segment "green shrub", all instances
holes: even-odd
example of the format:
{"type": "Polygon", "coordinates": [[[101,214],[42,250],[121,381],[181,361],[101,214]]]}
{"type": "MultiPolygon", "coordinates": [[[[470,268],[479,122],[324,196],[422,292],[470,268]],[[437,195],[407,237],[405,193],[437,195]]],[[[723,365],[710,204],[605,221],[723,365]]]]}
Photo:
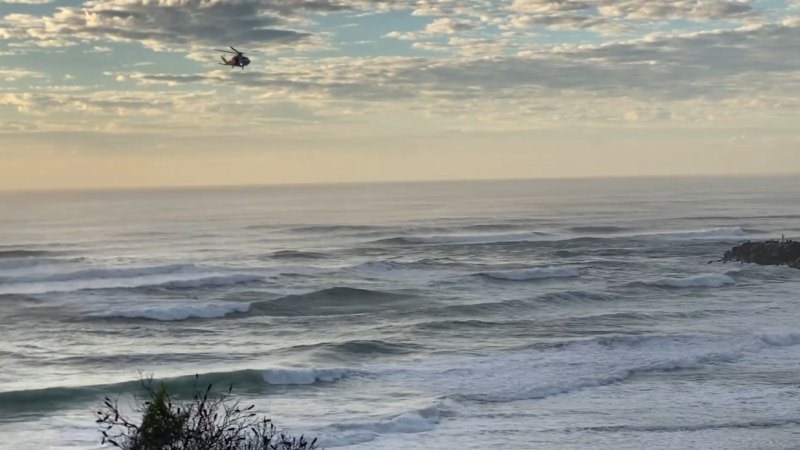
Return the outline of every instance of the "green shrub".
{"type": "Polygon", "coordinates": [[[144,399],[136,402],[133,414],[142,418],[138,421],[128,417],[121,410],[118,402],[106,397],[102,407],[96,412],[97,422],[101,426],[102,444],[125,450],[316,450],[316,439],[309,442],[302,436],[296,438],[280,433],[270,419],[259,417],[253,412],[254,404],[242,409],[238,400],[233,400],[231,393],[232,387],[220,395],[213,394],[211,384],[204,390],[195,389],[192,400],[178,402],[170,396],[167,386],[163,385],[157,390],[153,388],[152,380],[143,380],[142,385],[146,395],[144,399]]]}

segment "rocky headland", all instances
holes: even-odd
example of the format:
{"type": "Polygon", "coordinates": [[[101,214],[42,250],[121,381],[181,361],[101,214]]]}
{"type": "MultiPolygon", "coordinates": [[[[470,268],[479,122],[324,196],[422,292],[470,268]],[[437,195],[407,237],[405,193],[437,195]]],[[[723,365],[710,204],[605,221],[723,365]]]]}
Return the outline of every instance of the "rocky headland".
{"type": "Polygon", "coordinates": [[[800,241],[788,240],[781,239],[761,242],[747,242],[737,246],[726,252],[721,260],[724,262],[732,262],[753,263],[763,265],[785,265],[800,269],[800,241]]]}

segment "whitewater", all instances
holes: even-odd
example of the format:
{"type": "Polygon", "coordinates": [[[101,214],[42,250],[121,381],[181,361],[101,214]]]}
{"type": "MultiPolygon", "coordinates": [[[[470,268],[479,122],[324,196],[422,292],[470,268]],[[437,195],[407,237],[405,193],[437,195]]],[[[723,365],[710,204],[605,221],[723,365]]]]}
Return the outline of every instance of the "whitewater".
{"type": "Polygon", "coordinates": [[[318,437],[325,448],[346,450],[427,448],[432,449],[794,449],[800,445],[800,271],[791,268],[719,263],[724,251],[744,241],[800,236],[800,180],[796,177],[687,177],[677,178],[402,183],[242,188],[0,193],[0,446],[2,450],[102,449],[92,413],[106,395],[127,401],[138,392],[140,373],[164,380],[180,395],[190,394],[195,377],[218,386],[233,385],[235,395],[291,433],[318,437]]]}

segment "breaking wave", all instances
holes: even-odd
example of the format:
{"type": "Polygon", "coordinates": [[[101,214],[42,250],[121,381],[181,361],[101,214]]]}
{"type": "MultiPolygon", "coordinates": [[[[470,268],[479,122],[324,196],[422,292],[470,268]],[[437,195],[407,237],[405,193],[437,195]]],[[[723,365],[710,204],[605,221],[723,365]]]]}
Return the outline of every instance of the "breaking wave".
{"type": "Polygon", "coordinates": [[[114,310],[102,313],[89,314],[91,317],[111,319],[115,318],[126,319],[140,319],[160,321],[181,321],[191,319],[205,319],[222,318],[231,314],[248,312],[250,308],[250,303],[216,302],[214,303],[158,305],[152,305],[120,310],[114,310]]]}
{"type": "MultiPolygon", "coordinates": [[[[357,371],[350,372],[344,369],[311,369],[272,369],[260,370],[248,369],[223,372],[216,372],[157,379],[156,382],[162,382],[169,386],[170,392],[179,395],[191,395],[197,386],[202,388],[210,384],[217,386],[232,386],[236,389],[255,390],[263,390],[270,386],[289,385],[306,385],[335,382],[357,371]]],[[[53,387],[38,389],[0,392],[0,414],[5,413],[13,414],[20,409],[31,410],[51,410],[59,407],[74,408],[76,402],[92,402],[107,396],[141,393],[141,382],[137,380],[106,384],[65,387],[53,387]]]]}
{"type": "Polygon", "coordinates": [[[387,368],[378,376],[392,381],[425,386],[456,400],[471,402],[508,402],[537,399],[623,382],[637,375],[701,368],[711,364],[724,364],[735,363],[748,354],[756,353],[768,348],[800,345],[800,334],[795,333],[718,337],[706,335],[687,335],[617,336],[565,342],[548,347],[497,354],[491,356],[430,361],[403,368],[387,368]]]}
{"type": "Polygon", "coordinates": [[[343,369],[315,369],[271,369],[263,371],[262,375],[265,382],[271,385],[311,385],[320,382],[332,382],[337,381],[343,378],[347,375],[347,371],[343,369]]]}
{"type": "Polygon", "coordinates": [[[399,414],[358,421],[335,423],[319,430],[320,437],[320,444],[325,447],[339,447],[355,445],[372,441],[383,435],[401,433],[405,434],[412,433],[419,433],[433,430],[441,420],[441,414],[436,406],[426,408],[399,414]]]}

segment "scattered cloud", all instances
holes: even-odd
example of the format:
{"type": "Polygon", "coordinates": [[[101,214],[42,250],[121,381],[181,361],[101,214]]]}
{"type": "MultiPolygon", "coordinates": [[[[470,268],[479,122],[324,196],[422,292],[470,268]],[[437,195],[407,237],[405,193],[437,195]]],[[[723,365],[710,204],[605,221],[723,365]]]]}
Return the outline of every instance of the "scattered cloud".
{"type": "Polygon", "coordinates": [[[48,4],[52,2],[52,0],[0,0],[0,4],[22,4],[31,5],[48,4]]]}
{"type": "MultiPolygon", "coordinates": [[[[423,117],[433,123],[480,123],[486,126],[525,127],[551,124],[692,122],[719,123],[733,117],[786,117],[800,102],[800,63],[795,54],[800,45],[800,20],[789,12],[779,21],[766,21],[757,3],[745,0],[418,0],[414,1],[364,0],[106,0],[61,7],[46,15],[11,13],[0,19],[0,36],[8,40],[8,45],[40,48],[79,45],[85,55],[115,51],[117,47],[136,43],[154,51],[181,51],[185,64],[203,64],[199,70],[173,70],[173,62],[129,61],[105,69],[104,86],[77,91],[7,91],[1,103],[21,115],[52,118],[54,124],[83,119],[87,125],[102,115],[126,119],[116,127],[162,126],[167,119],[177,128],[199,121],[223,121],[228,113],[249,124],[278,120],[283,110],[285,119],[300,126],[346,121],[364,123],[397,117],[423,117]],[[337,46],[337,34],[325,30],[325,19],[332,15],[344,15],[344,25],[334,25],[358,36],[349,42],[373,48],[381,35],[408,49],[382,55],[347,53],[337,46]],[[254,49],[257,62],[245,71],[217,70],[212,48],[228,44],[254,49]],[[416,27],[403,26],[402,31],[378,30],[372,41],[357,31],[360,18],[387,13],[414,18],[416,27]],[[315,50],[318,54],[302,57],[305,50],[315,50]]],[[[45,79],[42,72],[2,69],[0,80],[45,79]]],[[[81,74],[57,75],[65,80],[84,79],[81,74]]]]}
{"type": "Polygon", "coordinates": [[[46,74],[40,72],[16,68],[0,68],[0,80],[3,80],[9,82],[21,80],[40,79],[46,78],[46,74]]]}

